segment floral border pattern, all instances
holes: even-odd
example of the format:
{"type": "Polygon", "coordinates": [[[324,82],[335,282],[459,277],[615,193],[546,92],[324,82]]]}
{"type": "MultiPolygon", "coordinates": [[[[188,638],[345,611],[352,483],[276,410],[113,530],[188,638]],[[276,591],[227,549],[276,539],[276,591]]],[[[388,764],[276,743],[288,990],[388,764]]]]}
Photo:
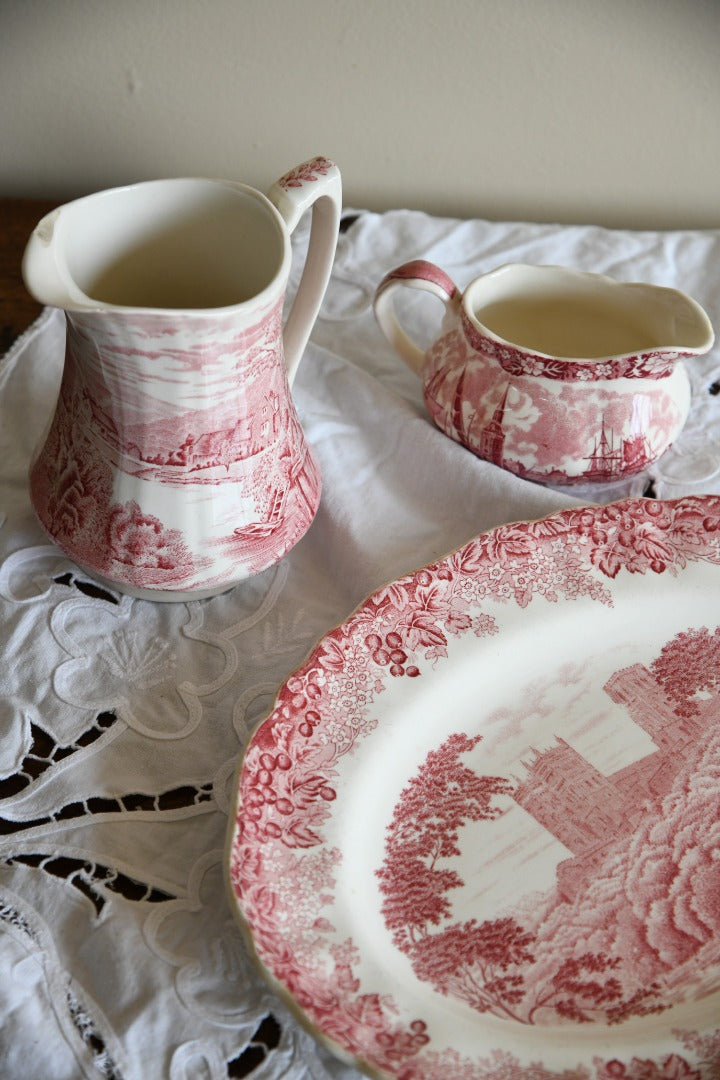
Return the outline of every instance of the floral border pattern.
{"type": "Polygon", "coordinates": [[[334,167],[334,163],[328,157],[318,156],[296,167],[284,176],[277,182],[279,187],[285,190],[296,189],[300,188],[307,183],[317,182],[321,177],[326,177],[330,171],[334,167]]]}
{"type": "Polygon", "coordinates": [[[585,360],[559,359],[528,351],[494,339],[482,333],[463,310],[462,322],[465,335],[474,349],[497,362],[510,374],[544,378],[568,382],[586,382],[622,378],[661,379],[671,375],[679,358],[686,353],[665,349],[647,351],[634,355],[585,360]]]}
{"type": "Polygon", "coordinates": [[[698,496],[667,502],[633,498],[605,506],[574,508],[535,522],[506,525],[476,538],[448,556],[375,592],[344,624],[327,634],[304,665],[282,686],[273,711],[256,732],[244,760],[231,850],[230,877],[240,915],[250,928],[258,956],[319,1032],[381,1074],[408,1080],[429,1080],[441,1074],[460,1080],[670,1080],[712,1080],[720,1069],[720,1032],[674,1032],[677,1051],[651,1060],[593,1059],[560,1072],[539,1063],[524,1064],[516,1054],[497,1048],[471,1061],[448,1047],[435,1047],[429,1023],[420,1016],[405,1022],[391,994],[366,990],[358,977],[359,952],[352,940],[338,941],[332,922],[333,889],[342,853],[324,840],[336,797],[340,760],[377,726],[374,704],[392,679],[416,679],[448,655],[449,638],[469,633],[482,637],[500,632],[493,616],[482,608],[488,600],[525,607],[539,596],[552,603],[583,597],[612,607],[611,581],[622,574],[677,574],[694,561],[720,565],[720,498],[698,496]]]}

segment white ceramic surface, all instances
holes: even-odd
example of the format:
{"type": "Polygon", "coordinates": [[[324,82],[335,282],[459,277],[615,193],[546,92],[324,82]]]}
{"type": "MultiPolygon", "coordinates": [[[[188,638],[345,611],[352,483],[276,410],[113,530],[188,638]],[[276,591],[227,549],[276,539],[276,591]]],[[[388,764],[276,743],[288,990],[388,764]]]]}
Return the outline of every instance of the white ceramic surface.
{"type": "Polygon", "coordinates": [[[31,499],[43,528],[68,556],[98,579],[134,596],[163,600],[183,600],[214,595],[277,562],[307,532],[320,500],[320,474],[301,429],[289,389],[326,289],[335,250],[341,202],[341,176],[332,161],[318,157],[290,171],[275,184],[267,197],[243,184],[194,178],[153,181],[94,194],[57,209],[38,224],[27,246],[23,266],[27,288],[40,302],[66,309],[67,341],[62,384],[52,424],[37,449],[30,471],[31,499]],[[283,327],[283,301],[291,263],[291,232],[311,205],[313,218],[304,277],[283,327]]]}
{"type": "Polygon", "coordinates": [[[639,473],[663,454],[683,427],[689,411],[690,385],[681,358],[708,352],[715,337],[707,315],[696,302],[679,291],[641,283],[622,284],[606,276],[557,267],[510,264],[472,280],[462,295],[450,278],[433,263],[415,259],[385,275],[376,292],[375,311],[380,327],[401,357],[422,377],[426,407],[439,428],[480,456],[527,479],[554,484],[608,483],[639,473]],[[446,308],[441,333],[425,353],[404,330],[393,305],[400,288],[424,289],[441,300],[446,308]]]}
{"type": "Polygon", "coordinates": [[[720,1056],[720,915],[718,892],[720,725],[720,498],[712,496],[665,502],[641,499],[567,510],[535,522],[502,526],[373,594],[344,624],[327,634],[281,689],[272,712],[256,730],[241,766],[235,817],[228,838],[232,903],[267,973],[319,1038],[372,1074],[414,1080],[714,1080],[720,1056]]]}

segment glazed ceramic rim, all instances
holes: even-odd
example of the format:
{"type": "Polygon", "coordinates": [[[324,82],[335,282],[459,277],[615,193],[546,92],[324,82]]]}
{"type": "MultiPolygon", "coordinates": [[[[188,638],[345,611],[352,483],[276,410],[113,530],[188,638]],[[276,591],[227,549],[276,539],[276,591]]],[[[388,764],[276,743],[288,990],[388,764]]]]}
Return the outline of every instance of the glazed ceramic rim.
{"type": "MultiPolygon", "coordinates": [[[[593,365],[614,363],[625,369],[633,358],[668,357],[702,355],[712,348],[715,338],[714,330],[707,314],[700,304],[677,288],[639,281],[625,282],[601,273],[577,270],[570,267],[552,264],[507,263],[477,277],[467,286],[460,300],[461,309],[468,326],[478,337],[515,353],[522,357],[550,361],[555,365],[573,364],[590,369],[593,365]],[[476,293],[499,280],[520,273],[530,278],[553,278],[550,294],[554,295],[559,283],[573,282],[581,288],[574,290],[579,295],[587,295],[591,287],[599,285],[607,295],[616,290],[651,290],[674,296],[683,302],[703,326],[706,335],[699,344],[691,346],[660,346],[655,348],[637,349],[591,357],[559,356],[537,349],[523,346],[494,332],[476,316],[476,293]]],[[[558,291],[558,295],[567,296],[567,291],[558,291]]]]}
{"type": "Polygon", "coordinates": [[[73,317],[110,313],[133,314],[139,313],[149,316],[177,317],[180,311],[184,317],[213,318],[240,310],[272,303],[282,294],[290,271],[292,253],[286,225],[279,211],[266,195],[249,185],[225,179],[196,176],[151,179],[105,189],[82,196],[51,211],[36,227],[43,243],[51,244],[57,231],[60,245],[67,229],[72,229],[72,218],[85,205],[156,188],[194,184],[225,190],[251,199],[264,212],[269,223],[273,225],[279,241],[280,259],[271,278],[264,287],[248,298],[228,304],[209,307],[185,307],[149,306],[137,304],[116,304],[94,298],[83,290],[70,270],[66,254],[55,252],[56,268],[73,303],[71,313],[73,317]]]}

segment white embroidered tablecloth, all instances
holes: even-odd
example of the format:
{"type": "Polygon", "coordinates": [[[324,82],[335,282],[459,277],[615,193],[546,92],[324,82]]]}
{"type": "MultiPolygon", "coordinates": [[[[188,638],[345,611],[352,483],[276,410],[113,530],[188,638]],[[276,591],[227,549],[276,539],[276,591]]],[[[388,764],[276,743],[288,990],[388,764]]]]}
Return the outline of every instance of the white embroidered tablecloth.
{"type": "MultiPolygon", "coordinates": [[[[620,232],[597,228],[439,219],[408,211],[346,214],[332,279],[294,388],[299,414],[323,473],[323,501],[309,533],[281,564],[221,597],[184,604],[151,604],[95,587],[43,536],[29,504],[26,476],[29,458],[52,410],[63,361],[64,317],[49,309],[15,345],[0,367],[0,683],[0,1077],[4,1080],[74,1080],[78,1078],[218,1080],[233,1076],[354,1079],[359,1073],[336,1060],[300,1027],[253,966],[229,908],[224,877],[226,826],[237,764],[249,734],[271,705],[276,689],[324,632],[342,620],[373,589],[501,522],[537,517],[579,500],[603,503],[630,493],[666,498],[688,493],[720,492],[720,347],[688,365],[694,392],[690,421],[673,448],[648,472],[615,487],[555,490],[528,483],[475,458],[432,427],[424,408],[419,380],[397,358],[375,324],[370,301],[384,272],[413,257],[437,262],[462,289],[476,274],[510,261],[561,264],[680,288],[697,299],[720,328],[720,232],[620,232]]],[[[407,303],[429,337],[437,305],[413,295],[407,303]]],[[[290,293],[296,288],[307,223],[299,229],[290,293]]]]}

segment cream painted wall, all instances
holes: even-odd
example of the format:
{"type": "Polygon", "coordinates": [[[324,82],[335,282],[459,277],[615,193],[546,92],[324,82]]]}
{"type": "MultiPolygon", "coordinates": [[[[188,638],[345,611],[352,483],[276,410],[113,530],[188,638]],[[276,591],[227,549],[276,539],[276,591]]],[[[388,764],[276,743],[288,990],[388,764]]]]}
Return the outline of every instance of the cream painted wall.
{"type": "Polygon", "coordinates": [[[318,152],[334,157],[343,172],[346,204],[377,209],[405,205],[443,214],[645,227],[719,227],[720,214],[720,0],[41,0],[0,0],[0,194],[66,196],[137,179],[180,174],[223,175],[266,187],[289,166],[318,152]]]}

